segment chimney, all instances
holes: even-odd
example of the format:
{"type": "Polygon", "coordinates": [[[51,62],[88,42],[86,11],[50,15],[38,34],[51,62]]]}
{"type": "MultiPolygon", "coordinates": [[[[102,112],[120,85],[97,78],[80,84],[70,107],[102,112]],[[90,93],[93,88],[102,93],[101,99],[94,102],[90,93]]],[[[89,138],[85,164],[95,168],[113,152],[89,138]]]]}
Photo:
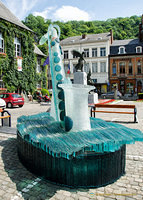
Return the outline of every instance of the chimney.
{"type": "Polygon", "coordinates": [[[111,28],[110,32],[111,38],[111,45],[113,42],[113,32],[111,28]]]}
{"type": "Polygon", "coordinates": [[[142,14],[141,23],[139,25],[139,41],[142,42],[143,42],[143,16],[142,14]]]}
{"type": "Polygon", "coordinates": [[[86,38],[86,34],[82,34],[82,39],[85,39],[86,38]]]}

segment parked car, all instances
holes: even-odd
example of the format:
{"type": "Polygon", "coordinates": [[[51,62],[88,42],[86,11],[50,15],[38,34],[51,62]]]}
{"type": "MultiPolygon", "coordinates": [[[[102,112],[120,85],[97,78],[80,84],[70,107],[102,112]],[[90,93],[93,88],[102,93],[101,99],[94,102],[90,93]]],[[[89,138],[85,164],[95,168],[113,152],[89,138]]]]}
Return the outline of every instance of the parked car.
{"type": "Polygon", "coordinates": [[[0,98],[2,98],[6,103],[6,107],[10,108],[14,106],[15,106],[19,105],[17,106],[22,107],[24,104],[24,98],[20,95],[17,93],[2,93],[1,95],[0,93],[0,98]]]}
{"type": "Polygon", "coordinates": [[[0,100],[0,108],[6,108],[6,103],[1,97],[0,100]]]}
{"type": "MultiPolygon", "coordinates": [[[[114,99],[114,92],[108,92],[104,94],[101,94],[101,98],[108,99],[114,99]]],[[[117,92],[117,98],[120,99],[121,99],[122,94],[118,91],[117,92]]]]}

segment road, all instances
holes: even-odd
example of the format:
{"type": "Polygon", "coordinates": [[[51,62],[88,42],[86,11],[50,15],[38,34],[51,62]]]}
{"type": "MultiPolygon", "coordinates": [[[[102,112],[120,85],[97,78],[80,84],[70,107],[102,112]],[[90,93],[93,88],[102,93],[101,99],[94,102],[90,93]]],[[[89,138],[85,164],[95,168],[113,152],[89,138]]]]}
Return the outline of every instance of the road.
{"type": "Polygon", "coordinates": [[[17,118],[23,115],[32,115],[37,114],[41,112],[46,112],[50,106],[50,104],[45,104],[47,103],[43,104],[38,103],[35,101],[33,102],[25,103],[23,107],[21,108],[18,107],[18,106],[11,108],[8,109],[7,107],[6,110],[8,110],[11,115],[12,121],[12,127],[14,127],[15,129],[17,122],[17,118]]]}

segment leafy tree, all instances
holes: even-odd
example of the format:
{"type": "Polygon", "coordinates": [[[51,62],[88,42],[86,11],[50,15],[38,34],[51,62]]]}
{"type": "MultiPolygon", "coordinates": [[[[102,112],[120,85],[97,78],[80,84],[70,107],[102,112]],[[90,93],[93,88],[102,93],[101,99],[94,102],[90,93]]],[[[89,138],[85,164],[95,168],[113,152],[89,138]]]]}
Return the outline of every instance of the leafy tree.
{"type": "MultiPolygon", "coordinates": [[[[57,21],[53,22],[49,19],[44,20],[44,18],[40,16],[34,16],[31,14],[25,18],[25,22],[24,20],[23,23],[35,32],[37,36],[37,43],[38,43],[43,34],[47,32],[49,24],[53,23],[54,24],[58,24],[61,29],[61,40],[70,37],[84,34],[85,33],[90,34],[94,34],[108,32],[112,29],[113,31],[113,35],[115,40],[131,39],[139,37],[138,36],[139,24],[141,21],[141,17],[135,15],[130,17],[126,17],[124,18],[120,17],[113,19],[109,19],[105,21],[101,21],[95,20],[97,21],[90,21],[86,22],[82,21],[73,21],[63,22],[57,21]]],[[[47,53],[46,43],[44,46],[38,46],[46,55],[47,53]]]]}

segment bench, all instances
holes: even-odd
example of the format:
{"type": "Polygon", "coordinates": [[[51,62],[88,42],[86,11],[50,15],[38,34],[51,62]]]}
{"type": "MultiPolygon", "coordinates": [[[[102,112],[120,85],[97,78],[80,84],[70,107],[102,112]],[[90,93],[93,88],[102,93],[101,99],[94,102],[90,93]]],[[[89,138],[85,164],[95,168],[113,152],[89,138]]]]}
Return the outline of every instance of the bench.
{"type": "Polygon", "coordinates": [[[8,111],[4,110],[1,108],[0,107],[0,112],[1,114],[0,119],[2,120],[1,123],[2,121],[2,126],[4,126],[6,124],[7,125],[7,123],[6,123],[5,123],[4,119],[8,118],[9,119],[8,122],[8,126],[11,127],[11,115],[8,111]]]}
{"type": "Polygon", "coordinates": [[[135,105],[127,105],[111,104],[93,104],[95,105],[91,107],[91,117],[94,116],[95,118],[95,112],[107,113],[111,113],[126,114],[133,114],[134,116],[134,121],[136,124],[137,120],[137,116],[136,118],[137,113],[137,109],[136,109],[135,105]],[[117,108],[115,109],[119,108],[119,111],[115,111],[105,110],[106,111],[102,110],[97,110],[97,108],[117,108]],[[121,108],[126,109],[133,109],[133,111],[128,111],[128,112],[120,110],[121,108]]]}

